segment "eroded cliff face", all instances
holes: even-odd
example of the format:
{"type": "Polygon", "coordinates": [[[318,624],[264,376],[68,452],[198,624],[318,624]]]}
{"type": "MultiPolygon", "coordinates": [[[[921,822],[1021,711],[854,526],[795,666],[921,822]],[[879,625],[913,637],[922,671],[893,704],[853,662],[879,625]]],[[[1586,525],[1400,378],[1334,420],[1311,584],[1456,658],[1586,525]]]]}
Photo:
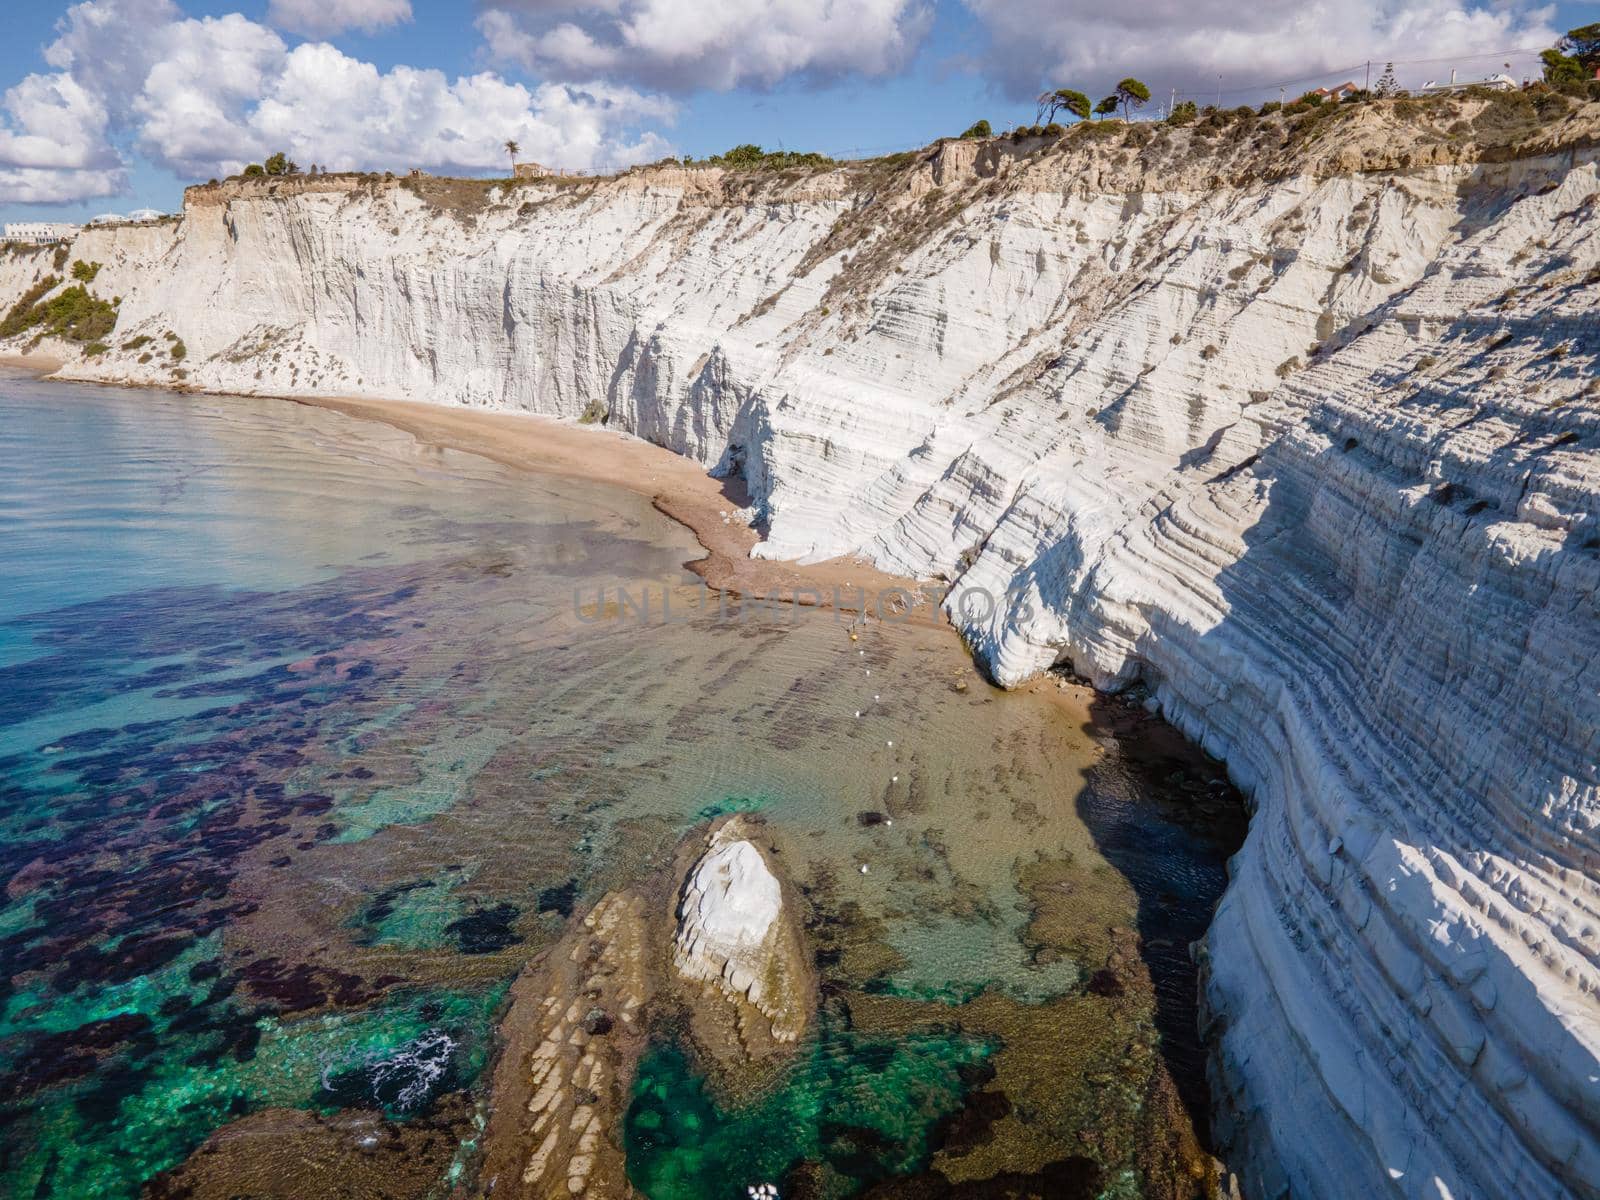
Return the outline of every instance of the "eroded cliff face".
{"type": "MultiPolygon", "coordinates": [[[[85,235],[71,254],[107,263],[100,290],[123,295],[115,347],[67,368],[73,376],[268,393],[354,393],[606,419],[749,482],[771,557],[818,558],[859,550],[891,570],[953,580],[950,610],[988,671],[1006,685],[1065,661],[1103,687],[1143,686],[1169,717],[1227,762],[1257,810],[1204,952],[1220,1136],[1252,1196],[1600,1196],[1600,615],[1600,393],[1600,158],[1593,105],[1520,154],[1480,154],[1442,117],[1417,122],[1375,105],[1307,137],[1268,120],[1208,144],[1196,130],[1039,143],[950,144],[913,160],[754,180],[699,168],[497,192],[341,179],[193,190],[181,227],[85,235]]],[[[28,286],[26,261],[0,262],[0,302],[28,286]]],[[[1470,100],[1449,116],[1474,126],[1470,100]]]]}

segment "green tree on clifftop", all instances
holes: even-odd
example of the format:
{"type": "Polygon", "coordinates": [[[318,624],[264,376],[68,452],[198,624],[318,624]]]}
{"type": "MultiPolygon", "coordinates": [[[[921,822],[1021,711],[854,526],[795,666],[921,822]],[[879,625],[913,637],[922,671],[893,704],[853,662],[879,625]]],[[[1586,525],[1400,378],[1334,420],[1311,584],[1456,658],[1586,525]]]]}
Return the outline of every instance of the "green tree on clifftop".
{"type": "Polygon", "coordinates": [[[1066,88],[1062,88],[1049,92],[1043,93],[1038,99],[1037,123],[1044,124],[1052,121],[1059,112],[1066,112],[1081,120],[1088,119],[1091,110],[1089,98],[1082,92],[1066,88]]]}
{"type": "Polygon", "coordinates": [[[1600,22],[1569,30],[1553,47],[1542,52],[1541,57],[1544,64],[1544,80],[1553,85],[1582,83],[1594,78],[1600,66],[1600,22]]]}
{"type": "Polygon", "coordinates": [[[1151,94],[1147,85],[1132,77],[1122,79],[1117,85],[1115,95],[1121,105],[1125,120],[1133,110],[1141,107],[1150,100],[1151,94]]]}

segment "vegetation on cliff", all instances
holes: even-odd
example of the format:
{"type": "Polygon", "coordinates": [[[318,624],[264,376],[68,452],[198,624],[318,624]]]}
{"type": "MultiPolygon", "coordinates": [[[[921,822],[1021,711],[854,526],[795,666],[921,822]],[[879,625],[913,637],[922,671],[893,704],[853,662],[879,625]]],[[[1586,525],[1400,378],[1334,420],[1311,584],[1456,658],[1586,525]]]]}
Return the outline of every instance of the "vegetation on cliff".
{"type": "Polygon", "coordinates": [[[740,170],[779,170],[793,168],[821,167],[831,165],[833,160],[819,153],[781,150],[777,151],[766,151],[756,144],[741,144],[719,155],[713,156],[706,160],[708,164],[740,170]]]}
{"type": "Polygon", "coordinates": [[[49,299],[44,299],[61,281],[50,275],[24,293],[0,322],[0,340],[33,332],[39,337],[52,336],[82,343],[98,343],[115,327],[117,313],[113,305],[91,295],[82,284],[67,288],[49,299]]]}

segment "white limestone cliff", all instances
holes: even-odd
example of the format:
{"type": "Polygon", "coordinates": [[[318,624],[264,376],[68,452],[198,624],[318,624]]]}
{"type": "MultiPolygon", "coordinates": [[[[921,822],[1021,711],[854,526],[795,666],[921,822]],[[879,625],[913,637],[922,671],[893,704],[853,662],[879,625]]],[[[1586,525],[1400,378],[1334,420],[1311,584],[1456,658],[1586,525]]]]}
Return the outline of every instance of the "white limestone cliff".
{"type": "MultiPolygon", "coordinates": [[[[344,177],[193,189],[181,226],[85,233],[71,255],[106,264],[95,290],[123,297],[114,346],[68,367],[68,375],[247,392],[367,394],[575,416],[597,402],[620,427],[747,480],[772,557],[822,558],[856,549],[893,570],[954,580],[951,610],[986,670],[1007,685],[1064,661],[1107,689],[1141,684],[1167,716],[1225,761],[1256,810],[1203,954],[1222,1148],[1252,1196],[1600,1197],[1600,587],[1600,109],[1577,109],[1517,153],[1479,153],[1470,136],[1493,111],[1468,98],[1451,113],[1413,119],[1373,105],[1311,137],[1266,120],[1208,143],[1201,129],[1035,142],[952,143],[913,160],[755,179],[710,169],[641,171],[614,180],[530,184],[511,192],[344,177]]],[[[0,258],[0,306],[49,269],[36,254],[0,258]]]]}

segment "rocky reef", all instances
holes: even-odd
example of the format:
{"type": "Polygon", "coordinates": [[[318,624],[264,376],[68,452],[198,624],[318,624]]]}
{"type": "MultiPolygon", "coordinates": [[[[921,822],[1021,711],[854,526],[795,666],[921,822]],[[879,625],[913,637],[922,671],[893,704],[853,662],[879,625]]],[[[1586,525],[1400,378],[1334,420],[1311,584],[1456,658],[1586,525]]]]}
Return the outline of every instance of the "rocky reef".
{"type": "MultiPolygon", "coordinates": [[[[677,168],[503,190],[367,178],[192,189],[181,225],[84,233],[70,255],[104,264],[95,288],[121,298],[114,340],[66,368],[75,377],[278,394],[351,393],[585,417],[666,445],[748,485],[770,557],[819,559],[855,550],[889,570],[950,581],[949,611],[987,671],[1005,685],[1065,662],[1106,690],[1141,686],[1164,714],[1225,762],[1255,807],[1251,830],[1204,948],[1218,1135],[1252,1196],[1600,1196],[1600,692],[1600,390],[1600,105],[1471,97],[1350,107],[1326,117],[1239,119],[1227,127],[1080,129],[1064,139],[949,143],[901,159],[758,177],[677,168]]],[[[679,952],[693,975],[740,994],[787,1031],[766,984],[704,919],[679,952]]],[[[689,911],[727,882],[746,917],[771,897],[753,860],[723,846],[689,911]]],[[[0,303],[10,305],[51,270],[43,257],[0,259],[0,303]]]]}
{"type": "Polygon", "coordinates": [[[708,1067],[736,1085],[742,1072],[785,1052],[813,1018],[817,996],[796,907],[784,904],[784,888],[746,820],[735,815],[682,847],[671,868],[601,898],[557,945],[534,960],[514,985],[511,1009],[502,1025],[506,1038],[495,1076],[479,1189],[494,1194],[536,1198],[633,1197],[619,1132],[635,1074],[656,1025],[677,1020],[708,1067]]]}

